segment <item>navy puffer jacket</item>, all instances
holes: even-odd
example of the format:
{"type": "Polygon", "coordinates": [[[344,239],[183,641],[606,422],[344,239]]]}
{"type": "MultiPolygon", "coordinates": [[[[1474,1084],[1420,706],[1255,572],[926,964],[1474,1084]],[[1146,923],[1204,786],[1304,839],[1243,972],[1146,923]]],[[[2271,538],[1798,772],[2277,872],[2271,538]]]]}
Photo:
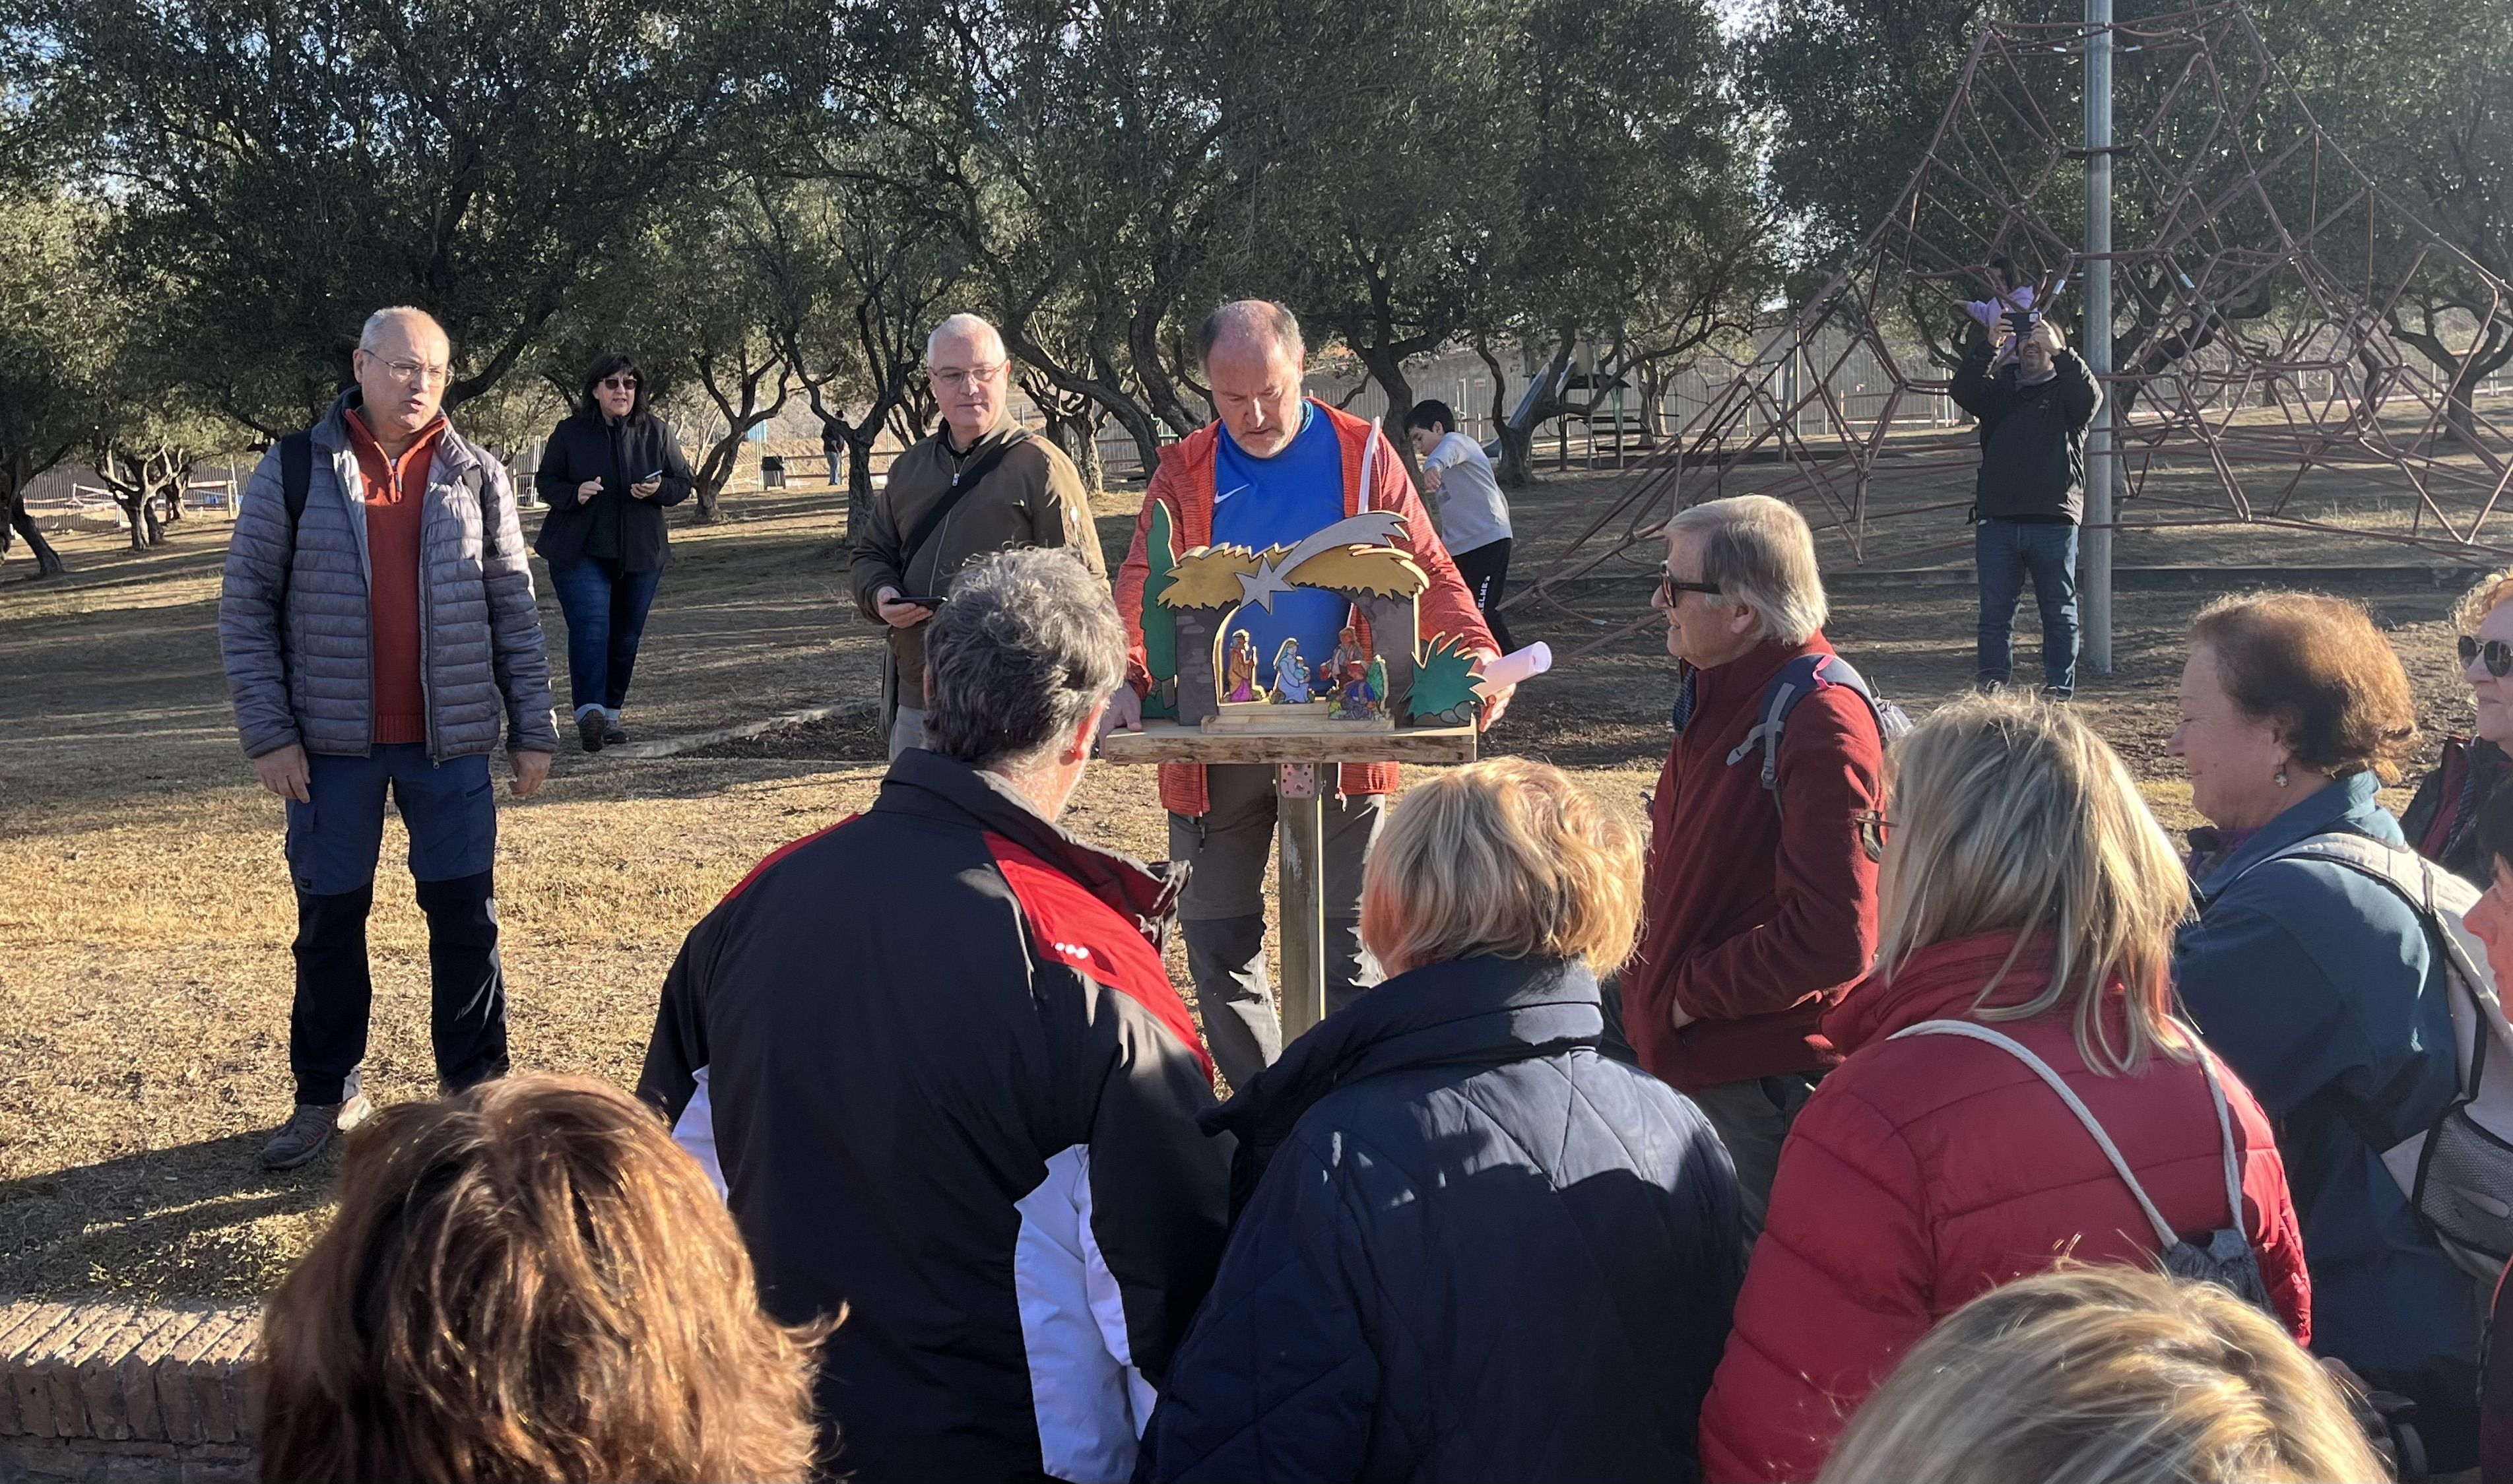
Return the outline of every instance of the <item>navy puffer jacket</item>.
{"type": "Polygon", "coordinates": [[[1668,1086],[1595,1052],[1604,1025],[1594,977],[1577,963],[1477,957],[1402,974],[1322,1023],[1205,1122],[1239,1137],[1234,1202],[1244,1201],[1216,1282],[1173,1365],[1138,1475],[1163,1480],[1682,1480],[1697,1475],[1695,1424],[1729,1326],[1742,1255],[1731,1161],[1698,1110],[1668,1086]]]}

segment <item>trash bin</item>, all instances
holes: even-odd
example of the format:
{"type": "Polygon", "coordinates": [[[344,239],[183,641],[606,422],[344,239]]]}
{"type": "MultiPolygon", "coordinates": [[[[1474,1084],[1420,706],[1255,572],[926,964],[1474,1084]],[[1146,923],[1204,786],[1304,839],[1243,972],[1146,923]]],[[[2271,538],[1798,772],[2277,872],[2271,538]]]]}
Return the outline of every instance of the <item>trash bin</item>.
{"type": "Polygon", "coordinates": [[[761,489],[780,489],[784,487],[784,461],[781,456],[764,456],[761,461],[761,489]]]}

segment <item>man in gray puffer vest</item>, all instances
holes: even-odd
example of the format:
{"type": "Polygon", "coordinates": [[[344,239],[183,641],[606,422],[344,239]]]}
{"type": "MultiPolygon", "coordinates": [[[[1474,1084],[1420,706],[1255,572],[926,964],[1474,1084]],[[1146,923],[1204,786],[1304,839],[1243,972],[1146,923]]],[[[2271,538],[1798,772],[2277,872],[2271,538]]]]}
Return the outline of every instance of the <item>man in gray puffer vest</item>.
{"type": "Polygon", "coordinates": [[[407,826],[418,900],[428,921],[434,1055],[441,1086],[450,1092],[503,1073],[507,1066],[504,997],[493,890],[496,811],[488,759],[503,729],[516,798],[530,797],[545,781],[557,743],[542,636],[510,477],[499,460],[458,435],[440,413],[451,352],[444,330],[420,310],[396,306],[368,319],[352,363],[357,382],[309,432],[279,440],[252,476],[231,541],[220,601],[220,647],[244,747],[265,788],[287,800],[286,850],[300,914],[289,1045],[297,1107],[261,1151],[266,1168],[300,1166],[371,1111],[359,1086],[372,992],[365,936],[388,789],[407,826]]]}

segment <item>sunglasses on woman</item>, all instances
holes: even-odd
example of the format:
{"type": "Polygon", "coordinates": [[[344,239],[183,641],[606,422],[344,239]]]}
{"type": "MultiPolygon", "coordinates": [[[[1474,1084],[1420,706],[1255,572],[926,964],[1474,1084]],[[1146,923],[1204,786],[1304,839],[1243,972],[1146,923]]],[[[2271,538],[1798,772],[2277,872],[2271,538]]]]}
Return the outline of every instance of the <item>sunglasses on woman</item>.
{"type": "Polygon", "coordinates": [[[2483,656],[2486,668],[2490,674],[2499,679],[2513,673],[2513,646],[2501,640],[2490,640],[2483,643],[2471,636],[2463,635],[2456,640],[2459,657],[2464,666],[2483,656]]]}
{"type": "Polygon", "coordinates": [[[635,391],[639,384],[638,381],[632,378],[612,377],[600,381],[602,388],[618,391],[635,391]]]}

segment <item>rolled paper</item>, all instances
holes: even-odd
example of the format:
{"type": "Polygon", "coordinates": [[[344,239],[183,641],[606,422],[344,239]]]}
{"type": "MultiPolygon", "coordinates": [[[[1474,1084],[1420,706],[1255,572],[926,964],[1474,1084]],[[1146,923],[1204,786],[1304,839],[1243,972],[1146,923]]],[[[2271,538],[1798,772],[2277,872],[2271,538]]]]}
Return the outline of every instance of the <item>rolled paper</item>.
{"type": "Polygon", "coordinates": [[[1488,663],[1480,673],[1480,678],[1490,686],[1515,685],[1550,670],[1552,657],[1548,644],[1539,641],[1488,663]]]}

